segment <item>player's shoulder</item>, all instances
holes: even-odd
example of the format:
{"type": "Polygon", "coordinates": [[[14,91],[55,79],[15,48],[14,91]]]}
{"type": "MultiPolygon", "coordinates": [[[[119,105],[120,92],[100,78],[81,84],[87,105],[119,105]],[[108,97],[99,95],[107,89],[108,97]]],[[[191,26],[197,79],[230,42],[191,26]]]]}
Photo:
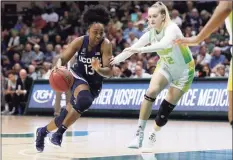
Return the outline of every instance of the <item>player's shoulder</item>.
{"type": "Polygon", "coordinates": [[[108,38],[104,38],[103,43],[105,45],[111,45],[111,43],[109,39],[108,38]]]}
{"type": "Polygon", "coordinates": [[[171,21],[168,25],[167,27],[170,29],[175,30],[180,30],[179,26],[175,23],[171,21]]]}
{"type": "Polygon", "coordinates": [[[109,39],[105,38],[104,38],[102,43],[101,46],[101,47],[105,47],[103,48],[107,47],[111,47],[112,44],[109,39]]]}
{"type": "Polygon", "coordinates": [[[166,30],[167,31],[170,33],[176,34],[180,34],[181,32],[181,30],[177,24],[173,22],[171,22],[167,25],[166,30]]]}

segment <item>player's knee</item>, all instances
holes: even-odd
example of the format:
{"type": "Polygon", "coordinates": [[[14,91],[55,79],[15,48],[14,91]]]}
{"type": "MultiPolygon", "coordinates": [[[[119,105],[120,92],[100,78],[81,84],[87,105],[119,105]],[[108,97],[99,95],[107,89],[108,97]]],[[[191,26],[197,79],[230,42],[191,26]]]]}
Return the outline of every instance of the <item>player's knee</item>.
{"type": "Polygon", "coordinates": [[[150,97],[156,97],[161,90],[161,87],[159,85],[155,85],[155,87],[154,85],[152,89],[152,87],[147,90],[146,95],[150,97]]]}
{"type": "Polygon", "coordinates": [[[91,106],[93,101],[94,101],[94,99],[91,93],[89,93],[91,92],[87,90],[83,90],[81,91],[80,91],[78,95],[76,100],[76,104],[73,106],[75,110],[81,114],[87,110],[91,106]]]}
{"type": "Polygon", "coordinates": [[[57,127],[61,127],[60,126],[63,122],[68,112],[66,109],[63,109],[60,114],[60,115],[55,118],[55,120],[54,120],[57,127]]]}
{"type": "Polygon", "coordinates": [[[164,99],[163,102],[162,102],[156,117],[155,119],[156,123],[159,127],[161,127],[165,125],[166,125],[166,124],[168,120],[168,118],[173,109],[174,109],[175,105],[172,104],[168,102],[164,99]]]}

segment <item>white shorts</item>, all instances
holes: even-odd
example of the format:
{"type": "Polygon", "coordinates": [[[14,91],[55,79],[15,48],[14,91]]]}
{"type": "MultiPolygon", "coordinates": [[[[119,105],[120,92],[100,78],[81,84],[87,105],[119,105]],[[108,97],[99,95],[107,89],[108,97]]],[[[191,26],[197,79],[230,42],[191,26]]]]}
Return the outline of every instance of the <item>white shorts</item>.
{"type": "Polygon", "coordinates": [[[158,72],[165,76],[168,81],[170,85],[171,86],[179,89],[185,92],[187,92],[190,87],[192,83],[194,78],[195,68],[195,64],[194,60],[188,63],[188,64],[184,66],[168,65],[162,62],[159,62],[156,67],[155,72],[158,72]]]}

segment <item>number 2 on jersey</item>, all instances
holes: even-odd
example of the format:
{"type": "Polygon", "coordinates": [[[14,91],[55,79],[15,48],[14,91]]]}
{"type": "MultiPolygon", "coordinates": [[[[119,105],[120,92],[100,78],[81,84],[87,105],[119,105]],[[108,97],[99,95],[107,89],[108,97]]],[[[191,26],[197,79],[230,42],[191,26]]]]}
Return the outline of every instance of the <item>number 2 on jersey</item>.
{"type": "Polygon", "coordinates": [[[84,64],[85,68],[85,70],[86,74],[90,75],[94,75],[94,71],[95,72],[92,67],[91,64],[87,65],[89,64],[84,64]]]}

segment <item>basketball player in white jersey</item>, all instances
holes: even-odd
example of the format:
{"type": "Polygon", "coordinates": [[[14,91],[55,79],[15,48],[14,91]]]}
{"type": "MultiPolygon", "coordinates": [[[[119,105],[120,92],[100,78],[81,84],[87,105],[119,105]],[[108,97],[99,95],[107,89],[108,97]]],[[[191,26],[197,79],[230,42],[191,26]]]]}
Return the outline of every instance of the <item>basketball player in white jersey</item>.
{"type": "Polygon", "coordinates": [[[149,8],[148,13],[148,19],[149,27],[147,32],[133,45],[129,48],[125,49],[121,54],[112,59],[111,65],[117,64],[125,60],[132,55],[136,53],[142,54],[147,53],[157,52],[160,57],[160,59],[154,72],[151,79],[149,87],[145,95],[145,97],[141,105],[139,121],[138,122],[138,127],[135,139],[130,143],[129,148],[138,148],[142,147],[142,143],[144,138],[144,131],[146,123],[150,116],[152,109],[152,105],[156,98],[159,93],[169,84],[169,89],[167,94],[165,98],[162,102],[160,106],[159,110],[155,119],[155,124],[152,133],[149,137],[149,145],[152,146],[155,142],[155,138],[156,132],[160,130],[167,122],[170,114],[173,110],[178,102],[185,92],[187,92],[191,85],[194,77],[195,66],[191,51],[188,47],[181,45],[174,45],[173,42],[175,39],[183,37],[182,33],[180,29],[176,24],[171,21],[167,8],[162,2],[157,2],[149,8]],[[149,46],[145,46],[149,44],[149,46]]]}
{"type": "MultiPolygon", "coordinates": [[[[232,17],[233,13],[233,8],[232,10],[233,4],[233,2],[231,1],[220,1],[218,6],[216,8],[211,18],[198,35],[189,38],[185,38],[177,39],[174,43],[181,44],[192,46],[197,45],[206,38],[209,37],[212,32],[213,32],[224,23],[225,20],[226,27],[230,36],[230,40],[229,43],[232,47],[232,40],[233,21],[232,17]]],[[[228,80],[228,96],[229,104],[228,117],[229,121],[233,128],[233,122],[232,97],[232,90],[233,92],[232,83],[232,61],[231,59],[230,68],[230,72],[228,80]]],[[[231,52],[233,55],[233,48],[231,48],[231,52]]]]}

